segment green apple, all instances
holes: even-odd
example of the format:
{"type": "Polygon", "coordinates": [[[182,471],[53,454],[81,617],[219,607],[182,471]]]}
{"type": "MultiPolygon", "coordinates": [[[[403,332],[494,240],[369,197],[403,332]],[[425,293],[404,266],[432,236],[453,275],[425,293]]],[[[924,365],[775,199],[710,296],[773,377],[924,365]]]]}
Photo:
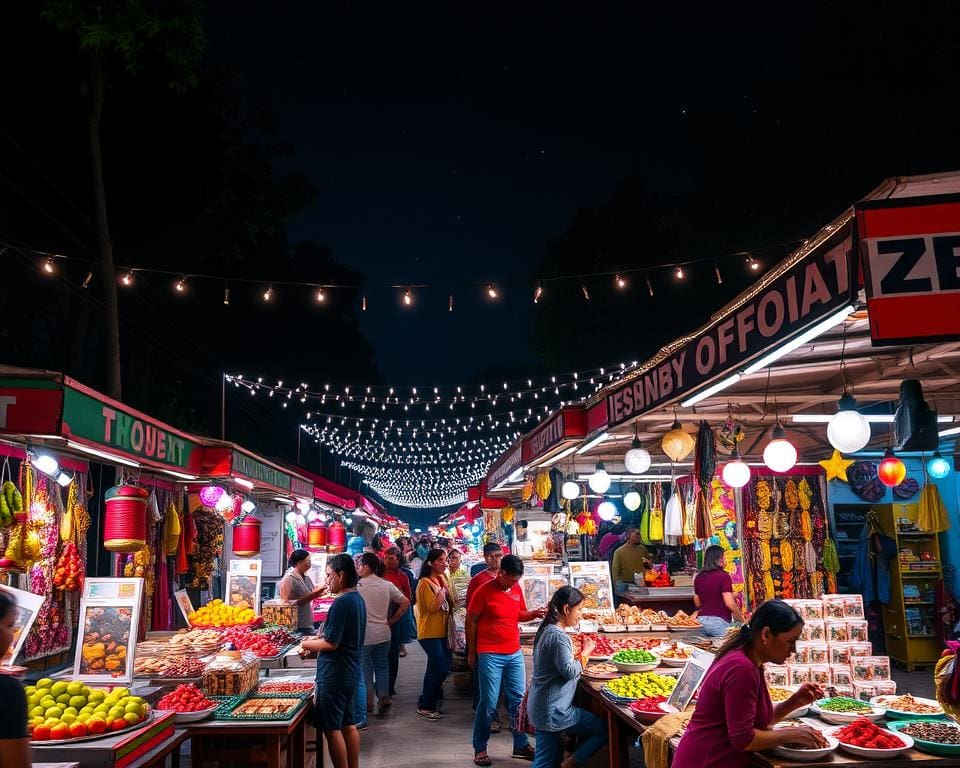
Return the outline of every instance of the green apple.
{"type": "Polygon", "coordinates": [[[76,694],[78,695],[72,695],[69,700],[69,706],[80,708],[87,704],[87,698],[82,695],[76,694]]]}
{"type": "Polygon", "coordinates": [[[53,680],[49,678],[42,678],[36,683],[36,687],[38,688],[50,689],[54,684],[53,680]]]}
{"type": "Polygon", "coordinates": [[[45,718],[50,719],[59,719],[63,716],[63,711],[59,706],[54,706],[45,710],[44,714],[45,718]]]}
{"type": "Polygon", "coordinates": [[[98,689],[94,689],[89,692],[88,697],[88,702],[95,703],[103,702],[106,697],[106,693],[102,690],[98,689]]]}
{"type": "Polygon", "coordinates": [[[51,687],[51,692],[53,696],[57,697],[67,692],[68,683],[63,681],[56,681],[51,687]]]}
{"type": "Polygon", "coordinates": [[[42,717],[45,715],[45,709],[40,706],[35,706],[29,710],[29,715],[31,718],[42,717]]]}
{"type": "Polygon", "coordinates": [[[64,713],[60,719],[64,723],[71,724],[75,722],[77,718],[75,714],[64,713]]]}
{"type": "Polygon", "coordinates": [[[61,705],[68,705],[71,698],[70,695],[64,692],[60,695],[56,697],[56,702],[61,705]]]}

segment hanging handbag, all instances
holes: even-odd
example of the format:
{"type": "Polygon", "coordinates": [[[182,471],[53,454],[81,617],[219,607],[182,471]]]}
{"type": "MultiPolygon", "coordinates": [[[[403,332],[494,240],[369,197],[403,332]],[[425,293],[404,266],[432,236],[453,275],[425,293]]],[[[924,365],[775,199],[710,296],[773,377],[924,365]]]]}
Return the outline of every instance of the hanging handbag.
{"type": "Polygon", "coordinates": [[[529,735],[535,735],[535,729],[528,717],[528,699],[529,689],[524,692],[514,720],[512,724],[512,728],[515,733],[523,733],[529,735]]]}

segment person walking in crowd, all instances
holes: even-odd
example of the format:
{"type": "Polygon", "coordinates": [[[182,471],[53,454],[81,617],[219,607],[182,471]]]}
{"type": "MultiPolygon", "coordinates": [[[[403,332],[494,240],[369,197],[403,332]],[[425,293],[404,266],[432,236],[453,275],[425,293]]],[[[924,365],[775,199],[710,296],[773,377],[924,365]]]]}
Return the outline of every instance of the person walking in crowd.
{"type": "Polygon", "coordinates": [[[471,579],[486,570],[493,570],[493,577],[499,568],[499,559],[503,554],[503,550],[501,546],[494,542],[489,542],[484,545],[482,552],[483,556],[483,562],[477,563],[472,566],[470,570],[471,579]],[[495,563],[491,566],[491,562],[488,558],[488,555],[492,555],[495,553],[499,553],[495,563]]]}
{"type": "Polygon", "coordinates": [[[652,567],[652,561],[649,551],[641,542],[639,530],[634,526],[627,526],[626,531],[626,542],[614,552],[612,564],[612,575],[615,589],[618,582],[634,584],[634,573],[643,573],[647,569],[652,567]]]}
{"type": "Polygon", "coordinates": [[[330,558],[326,565],[326,586],[336,597],[328,612],[321,635],[303,640],[302,646],[305,651],[318,653],[316,677],[315,710],[315,728],[324,734],[333,768],[358,768],[360,740],[355,717],[355,694],[360,683],[367,619],[365,603],[357,591],[358,577],[351,555],[341,553],[330,558]]]}
{"type": "Polygon", "coordinates": [[[408,561],[410,567],[418,579],[425,559],[430,549],[425,536],[417,542],[412,555],[408,561]]]}
{"type": "Polygon", "coordinates": [[[705,551],[703,557],[703,566],[694,579],[694,603],[699,612],[695,614],[703,626],[703,634],[708,637],[722,637],[731,625],[731,619],[741,624],[743,620],[742,613],[733,593],[732,579],[725,569],[725,552],[719,545],[711,545],[705,551]]]}
{"type": "MultiPolygon", "coordinates": [[[[492,714],[496,708],[502,682],[511,720],[513,723],[525,689],[525,667],[520,644],[519,623],[546,616],[546,607],[528,610],[519,582],[524,570],[522,559],[512,554],[502,558],[496,578],[479,586],[471,596],[467,611],[466,629],[469,666],[475,670],[475,680],[479,688],[479,700],[475,715],[473,737],[474,763],[479,766],[489,766],[493,763],[487,753],[492,714]]],[[[514,731],[513,757],[532,760],[535,753],[525,733],[514,731]]]]}
{"type": "Polygon", "coordinates": [[[315,599],[326,593],[326,587],[322,585],[315,588],[308,574],[311,567],[310,553],[303,549],[297,549],[291,553],[288,562],[288,569],[281,581],[279,587],[279,595],[282,600],[296,602],[298,607],[298,631],[308,634],[313,634],[314,630],[313,609],[312,604],[315,599]]]}
{"type": "Polygon", "coordinates": [[[437,708],[439,700],[442,696],[442,687],[451,667],[452,651],[448,643],[448,623],[455,604],[445,574],[447,567],[447,553],[441,549],[431,549],[426,554],[420,575],[417,591],[417,638],[427,657],[427,663],[422,690],[417,707],[418,714],[429,720],[439,720],[442,716],[437,708]]]}
{"type": "Polygon", "coordinates": [[[813,749],[816,745],[814,729],[808,726],[790,727],[772,730],[772,726],[798,708],[805,707],[824,695],[816,684],[805,683],[785,701],[774,706],[764,679],[763,668],[764,663],[783,664],[794,651],[803,626],[803,619],[796,610],[781,600],[769,600],[758,607],[751,619],[719,649],[701,687],[694,713],[676,751],[672,764],[672,768],[746,768],[752,764],[752,753],[789,743],[797,743],[813,749]]]}
{"type": "MultiPolygon", "coordinates": [[[[388,657],[389,693],[391,697],[396,695],[396,684],[401,654],[406,655],[403,649],[404,644],[416,639],[416,625],[412,609],[403,612],[399,620],[391,625],[391,640],[388,657]]],[[[402,555],[398,547],[392,547],[385,551],[384,562],[385,570],[383,578],[392,584],[413,604],[413,587],[407,569],[401,567],[402,555]]],[[[391,612],[398,610],[395,605],[391,605],[391,612]]]]}
{"type": "MultiPolygon", "coordinates": [[[[16,678],[0,674],[0,765],[4,768],[29,768],[32,764],[30,741],[27,724],[27,699],[23,686],[16,678]]],[[[0,658],[4,657],[13,644],[18,611],[16,603],[11,594],[0,590],[0,658]]]]}
{"type": "Polygon", "coordinates": [[[471,576],[467,572],[466,568],[462,566],[462,554],[460,550],[455,547],[448,549],[448,577],[456,598],[457,608],[466,608],[466,594],[471,580],[471,576]]]}
{"type": "MultiPolygon", "coordinates": [[[[503,550],[501,546],[494,542],[489,542],[483,546],[483,562],[475,564],[471,569],[471,578],[466,592],[465,605],[469,606],[472,596],[477,589],[484,584],[495,579],[499,573],[503,550]]],[[[499,707],[500,693],[497,694],[498,706],[494,708],[491,723],[491,733],[499,733],[502,727],[500,719],[499,707]]],[[[477,681],[476,671],[473,669],[473,696],[472,709],[476,712],[479,703],[480,687],[477,681]]],[[[466,637],[466,651],[469,657],[469,638],[466,637]]]]}
{"type": "Polygon", "coordinates": [[[363,654],[363,671],[362,684],[357,693],[357,698],[361,709],[359,722],[361,726],[366,724],[366,714],[373,711],[375,690],[381,713],[392,705],[389,677],[389,652],[391,643],[392,627],[401,620],[410,607],[410,600],[392,582],[381,577],[384,568],[376,554],[364,553],[361,557],[358,591],[366,607],[367,621],[363,654]]]}
{"type": "Polygon", "coordinates": [[[591,713],[573,705],[579,679],[596,644],[591,635],[584,636],[580,657],[575,657],[570,636],[563,630],[578,627],[584,598],[580,591],[570,586],[562,586],[553,595],[547,607],[547,612],[535,637],[533,648],[533,674],[529,691],[527,708],[529,720],[536,730],[536,747],[533,762],[534,768],[573,768],[584,765],[607,741],[607,724],[591,713]],[[584,740],[571,757],[561,762],[562,754],[562,734],[585,736],[584,740]]]}

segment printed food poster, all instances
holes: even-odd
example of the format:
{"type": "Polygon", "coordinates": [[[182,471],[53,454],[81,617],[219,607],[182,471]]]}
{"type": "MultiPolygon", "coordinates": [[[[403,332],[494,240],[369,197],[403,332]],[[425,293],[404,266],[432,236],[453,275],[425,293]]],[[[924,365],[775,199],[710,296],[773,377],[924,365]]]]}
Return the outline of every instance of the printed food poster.
{"type": "Polygon", "coordinates": [[[132,682],[133,668],[139,623],[143,580],[138,578],[125,579],[86,579],[80,607],[77,646],[74,663],[74,678],[86,682],[132,682]]]}
{"type": "Polygon", "coordinates": [[[189,626],[190,622],[189,615],[195,611],[195,608],[185,588],[174,592],[175,599],[178,606],[184,619],[189,626]]]}
{"type": "Polygon", "coordinates": [[[614,611],[612,583],[608,561],[598,561],[596,562],[570,563],[570,584],[584,595],[584,608],[591,611],[610,612],[614,611]]]}
{"type": "Polygon", "coordinates": [[[5,656],[0,661],[1,666],[12,666],[16,659],[45,600],[43,596],[34,594],[10,587],[0,586],[0,590],[13,597],[16,602],[16,613],[13,629],[13,641],[5,656]]]}
{"type": "Polygon", "coordinates": [[[542,576],[524,576],[521,581],[521,585],[528,611],[545,606],[549,600],[550,595],[548,591],[548,581],[546,577],[542,576]]]}
{"type": "Polygon", "coordinates": [[[703,680],[713,658],[712,654],[695,653],[694,657],[687,662],[668,701],[669,704],[682,711],[689,705],[703,680]]]}
{"type": "Polygon", "coordinates": [[[258,560],[231,560],[226,583],[226,603],[234,607],[245,609],[252,609],[254,613],[259,615],[260,609],[260,592],[262,572],[262,562],[258,560]]]}

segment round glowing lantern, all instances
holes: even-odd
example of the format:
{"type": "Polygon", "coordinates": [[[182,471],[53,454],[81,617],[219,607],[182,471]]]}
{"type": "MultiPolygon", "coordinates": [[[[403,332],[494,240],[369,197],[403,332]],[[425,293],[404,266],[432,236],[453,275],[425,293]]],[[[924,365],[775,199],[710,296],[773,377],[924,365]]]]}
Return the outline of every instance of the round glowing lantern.
{"type": "Polygon", "coordinates": [[[307,529],[307,536],[308,540],[307,547],[309,550],[319,552],[325,550],[327,542],[327,527],[325,523],[317,519],[315,519],[308,524],[307,529]]]}
{"type": "Polygon", "coordinates": [[[883,458],[878,467],[877,473],[878,477],[883,484],[891,488],[896,486],[903,482],[907,474],[907,469],[904,463],[894,454],[893,450],[888,448],[883,458]]]}
{"type": "Polygon", "coordinates": [[[927,465],[927,471],[930,476],[936,479],[942,479],[948,476],[951,470],[950,462],[937,451],[930,460],[927,465]]]}
{"type": "Polygon", "coordinates": [[[786,437],[785,431],[778,419],[770,434],[772,438],[765,448],[763,454],[764,463],[773,471],[781,473],[789,471],[796,463],[798,454],[796,448],[786,437]]]}
{"type": "Polygon", "coordinates": [[[661,447],[665,455],[674,462],[680,462],[691,453],[695,444],[694,438],[689,434],[683,430],[679,421],[676,419],[671,428],[663,437],[661,443],[661,447]]]}
{"type": "Polygon", "coordinates": [[[599,460],[596,464],[594,473],[589,476],[588,481],[589,487],[596,493],[603,494],[608,490],[611,484],[611,479],[606,470],[603,462],[599,460]]]}
{"type": "Polygon", "coordinates": [[[612,520],[617,514],[616,506],[611,501],[602,501],[597,508],[597,513],[601,520],[608,521],[612,520]]]}
{"type": "Polygon", "coordinates": [[[146,505],[149,494],[147,490],[135,486],[123,485],[109,488],[105,494],[104,535],[104,548],[113,552],[138,552],[146,545],[147,533],[146,505]]]}
{"type": "Polygon", "coordinates": [[[249,514],[233,531],[233,553],[240,557],[251,557],[257,555],[261,549],[261,520],[249,514]]]}
{"type": "Polygon", "coordinates": [[[635,437],[632,443],[631,449],[626,452],[624,459],[625,466],[628,471],[633,474],[641,474],[647,471],[651,465],[651,458],[649,452],[643,448],[639,439],[635,437]]]}
{"type": "Polygon", "coordinates": [[[200,503],[204,506],[213,509],[217,507],[222,498],[227,495],[224,488],[216,485],[208,485],[202,487],[199,492],[200,503]]]}
{"type": "Polygon", "coordinates": [[[852,453],[860,450],[866,446],[871,436],[871,429],[869,421],[859,413],[857,403],[851,395],[844,393],[838,404],[838,412],[828,421],[827,432],[828,440],[833,447],[844,454],[852,453]]]}
{"type": "Polygon", "coordinates": [[[575,499],[579,496],[580,488],[578,484],[571,480],[566,480],[561,487],[561,494],[564,499],[569,500],[575,499]]]}
{"type": "Polygon", "coordinates": [[[737,448],[735,447],[731,456],[731,460],[725,464],[722,470],[722,474],[723,482],[730,487],[735,488],[740,488],[744,486],[749,482],[751,474],[750,467],[743,461],[737,448]]]}
{"type": "Polygon", "coordinates": [[[631,490],[624,495],[623,502],[626,509],[630,511],[635,511],[641,507],[641,495],[635,490],[631,490]]]}

